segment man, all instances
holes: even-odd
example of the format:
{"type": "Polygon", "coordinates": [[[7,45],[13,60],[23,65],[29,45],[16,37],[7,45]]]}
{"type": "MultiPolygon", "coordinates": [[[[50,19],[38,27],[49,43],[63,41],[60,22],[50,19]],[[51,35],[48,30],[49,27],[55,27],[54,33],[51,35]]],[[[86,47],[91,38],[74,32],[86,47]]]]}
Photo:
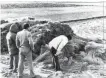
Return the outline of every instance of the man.
{"type": "Polygon", "coordinates": [[[60,69],[61,71],[60,66],[58,58],[58,55],[62,53],[62,50],[64,46],[68,43],[68,40],[71,40],[72,37],[70,35],[66,36],[65,35],[61,35],[57,37],[56,37],[50,41],[48,45],[46,44],[47,45],[45,46],[49,48],[51,53],[53,57],[53,67],[54,67],[56,71],[60,71],[60,69]]]}
{"type": "Polygon", "coordinates": [[[32,56],[33,44],[31,34],[28,30],[29,26],[29,24],[24,24],[23,26],[23,30],[17,33],[16,40],[16,45],[19,50],[19,58],[18,71],[18,77],[21,78],[22,78],[23,74],[24,66],[24,59],[26,58],[27,59],[30,72],[30,76],[33,78],[35,78],[34,75],[32,63],[32,56]]]}
{"type": "Polygon", "coordinates": [[[9,31],[6,36],[7,44],[10,57],[10,65],[9,69],[13,69],[13,72],[16,72],[17,71],[18,63],[18,52],[19,52],[17,47],[16,46],[15,39],[16,41],[16,35],[19,30],[18,25],[19,24],[15,23],[11,25],[9,31]]]}

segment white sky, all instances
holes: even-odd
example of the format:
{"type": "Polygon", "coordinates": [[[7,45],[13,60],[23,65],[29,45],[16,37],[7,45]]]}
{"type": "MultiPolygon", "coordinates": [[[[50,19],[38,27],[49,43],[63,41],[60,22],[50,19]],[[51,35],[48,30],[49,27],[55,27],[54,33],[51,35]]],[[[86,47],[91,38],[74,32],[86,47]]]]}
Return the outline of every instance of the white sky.
{"type": "Polygon", "coordinates": [[[76,2],[93,2],[106,1],[106,0],[0,0],[0,3],[13,3],[18,2],[16,3],[22,2],[26,2],[39,1],[43,1],[41,2],[46,1],[44,2],[49,1],[58,2],[59,1],[63,1],[67,2],[65,1],[76,2]]]}

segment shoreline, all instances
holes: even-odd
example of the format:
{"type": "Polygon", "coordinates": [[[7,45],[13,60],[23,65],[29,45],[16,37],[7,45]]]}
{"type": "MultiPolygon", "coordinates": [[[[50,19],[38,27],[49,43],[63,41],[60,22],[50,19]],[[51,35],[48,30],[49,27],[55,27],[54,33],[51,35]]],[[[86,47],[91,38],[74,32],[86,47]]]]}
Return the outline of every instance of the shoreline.
{"type": "MultiPolygon", "coordinates": [[[[45,19],[41,19],[31,20],[32,21],[46,21],[44,20],[54,22],[67,23],[81,21],[90,20],[95,19],[99,19],[104,18],[105,20],[106,16],[98,16],[94,17],[83,18],[79,19],[81,18],[72,20],[59,21],[53,21],[45,19]]],[[[0,21],[6,21],[6,22],[2,24],[14,22],[19,22],[19,19],[21,21],[26,20],[30,20],[30,18],[32,19],[36,19],[34,17],[22,17],[18,18],[14,18],[2,19],[4,20],[0,19],[0,21]]],[[[1,23],[0,26],[2,25],[1,23]]]]}
{"type": "Polygon", "coordinates": [[[94,17],[82,19],[71,20],[65,21],[60,21],[60,23],[65,23],[74,22],[87,20],[98,19],[102,18],[106,18],[106,16],[97,16],[99,17],[94,17]]]}

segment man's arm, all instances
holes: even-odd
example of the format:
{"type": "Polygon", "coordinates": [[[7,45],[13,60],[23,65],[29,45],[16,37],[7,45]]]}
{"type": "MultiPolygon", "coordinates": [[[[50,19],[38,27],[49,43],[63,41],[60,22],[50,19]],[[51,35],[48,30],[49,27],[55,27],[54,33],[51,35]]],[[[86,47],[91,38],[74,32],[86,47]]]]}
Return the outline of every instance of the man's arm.
{"type": "Polygon", "coordinates": [[[10,47],[12,44],[12,40],[10,35],[9,32],[6,36],[6,37],[8,48],[8,49],[12,48],[10,47]]]}
{"type": "Polygon", "coordinates": [[[34,50],[34,47],[32,37],[30,32],[28,35],[28,38],[31,50],[34,50]]]}
{"type": "Polygon", "coordinates": [[[17,34],[16,37],[16,47],[19,48],[20,46],[20,42],[17,34]]]}
{"type": "Polygon", "coordinates": [[[12,34],[12,37],[11,38],[14,44],[15,43],[16,45],[16,34],[12,34]]]}
{"type": "Polygon", "coordinates": [[[8,39],[8,45],[11,46],[12,44],[12,38],[8,39]]]}
{"type": "Polygon", "coordinates": [[[45,44],[45,46],[49,51],[50,49],[50,48],[48,44],[45,44]]]}

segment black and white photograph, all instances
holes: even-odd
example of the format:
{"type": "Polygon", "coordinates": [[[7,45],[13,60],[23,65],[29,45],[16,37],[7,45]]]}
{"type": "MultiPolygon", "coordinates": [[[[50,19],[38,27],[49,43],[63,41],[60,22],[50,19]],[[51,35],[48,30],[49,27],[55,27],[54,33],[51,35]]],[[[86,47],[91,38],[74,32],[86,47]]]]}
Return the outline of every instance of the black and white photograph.
{"type": "Polygon", "coordinates": [[[0,0],[0,78],[106,78],[106,1],[104,0],[0,0]]]}

